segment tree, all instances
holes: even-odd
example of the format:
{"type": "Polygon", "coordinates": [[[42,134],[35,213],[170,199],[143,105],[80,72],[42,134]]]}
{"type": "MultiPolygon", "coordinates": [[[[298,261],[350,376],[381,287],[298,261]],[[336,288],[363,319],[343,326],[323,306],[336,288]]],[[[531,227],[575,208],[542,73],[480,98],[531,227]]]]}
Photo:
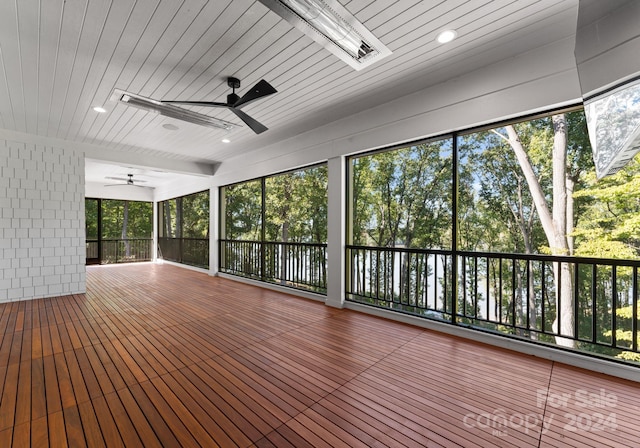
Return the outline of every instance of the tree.
{"type": "MultiPolygon", "coordinates": [[[[459,247],[464,250],[525,253],[534,255],[541,245],[544,237],[528,185],[513,151],[502,135],[496,132],[484,131],[459,137],[459,171],[460,187],[458,211],[459,221],[459,247]]],[[[483,273],[490,283],[494,296],[500,297],[498,290],[501,285],[515,292],[511,300],[515,301],[515,307],[508,303],[504,306],[494,299],[494,319],[503,316],[506,322],[514,320],[519,325],[524,325],[527,316],[535,329],[538,306],[533,274],[526,276],[526,266],[514,265],[515,285],[510,275],[505,277],[498,271],[499,265],[483,266],[483,273]],[[514,309],[517,316],[509,316],[514,309]]],[[[475,284],[464,285],[475,291],[475,284]]],[[[480,299],[489,300],[488,296],[480,299]]]]}
{"type": "MultiPolygon", "coordinates": [[[[447,139],[408,146],[400,149],[382,152],[352,159],[352,182],[353,218],[352,239],[355,245],[370,245],[393,248],[400,247],[441,249],[451,247],[452,199],[452,141],[447,139]]],[[[366,291],[368,279],[381,279],[383,281],[369,282],[369,294],[375,297],[383,297],[408,306],[424,306],[424,282],[417,280],[426,278],[434,267],[434,260],[428,261],[423,257],[406,252],[382,251],[373,259],[365,260],[360,258],[360,254],[357,250],[354,255],[356,265],[353,282],[357,291],[366,291]],[[393,283],[397,272],[399,282],[393,283]]],[[[443,304],[448,300],[442,297],[443,304]]]]}
{"type": "Polygon", "coordinates": [[[123,203],[123,215],[122,226],[121,239],[124,243],[125,247],[125,256],[127,259],[131,256],[130,249],[130,244],[128,240],[127,228],[129,219],[129,201],[125,200],[123,203]]]}
{"type": "Polygon", "coordinates": [[[261,240],[262,215],[262,189],[260,180],[255,180],[224,187],[224,238],[228,239],[243,240],[261,240]]]}
{"type": "MultiPolygon", "coordinates": [[[[571,199],[567,197],[567,126],[564,114],[552,115],[553,133],[553,144],[551,157],[553,190],[551,202],[551,207],[517,131],[513,125],[505,126],[507,137],[495,130],[495,133],[506,139],[514,152],[527,182],[531,195],[552,254],[557,255],[571,255],[570,251],[569,236],[573,230],[567,226],[573,222],[567,219],[567,210],[571,208],[568,204],[571,199]]],[[[573,278],[569,263],[557,263],[554,272],[556,288],[556,319],[553,324],[556,332],[561,335],[574,336],[574,315],[573,278]]],[[[576,344],[569,338],[556,337],[556,344],[572,347],[576,344]]]]}
{"type": "MultiPolygon", "coordinates": [[[[575,193],[576,200],[583,202],[584,212],[579,215],[574,233],[576,244],[576,254],[582,256],[619,259],[636,259],[640,257],[640,202],[637,197],[640,186],[640,161],[637,155],[629,164],[615,174],[597,181],[594,168],[583,176],[584,188],[575,193]]],[[[585,315],[586,323],[594,320],[599,330],[599,337],[611,339],[614,335],[611,329],[611,313],[617,315],[617,326],[615,334],[616,346],[626,344],[629,348],[633,341],[633,301],[630,292],[633,287],[633,274],[631,269],[619,267],[617,271],[618,293],[616,297],[602,292],[611,290],[611,273],[601,269],[597,278],[597,309],[602,310],[597,316],[585,315]]],[[[616,356],[631,361],[640,362],[640,354],[625,349],[616,356]]],[[[637,333],[634,338],[639,342],[637,333]]]]}

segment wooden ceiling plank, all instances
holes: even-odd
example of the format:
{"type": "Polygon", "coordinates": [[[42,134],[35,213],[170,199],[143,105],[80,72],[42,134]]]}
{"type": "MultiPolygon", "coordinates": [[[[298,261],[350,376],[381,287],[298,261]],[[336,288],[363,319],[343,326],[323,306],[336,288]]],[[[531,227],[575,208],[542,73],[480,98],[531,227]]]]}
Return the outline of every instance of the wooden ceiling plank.
{"type": "MultiPolygon", "coordinates": [[[[0,2],[0,50],[3,64],[2,69],[3,83],[6,90],[6,95],[9,101],[1,106],[3,116],[11,116],[15,129],[22,132],[26,132],[26,116],[24,96],[24,87],[22,73],[22,64],[20,58],[20,42],[17,4],[14,2],[0,2]]],[[[9,120],[3,117],[3,121],[9,121],[9,120]]]]}
{"type": "Polygon", "coordinates": [[[104,79],[114,72],[118,73],[139,41],[153,13],[159,5],[161,0],[138,0],[131,9],[127,6],[118,4],[110,11],[104,30],[101,34],[96,53],[92,61],[87,78],[84,83],[77,101],[71,124],[68,129],[65,138],[73,140],[83,137],[79,134],[87,114],[89,113],[89,121],[96,120],[96,115],[93,110],[95,95],[104,79]]]}
{"type": "Polygon", "coordinates": [[[84,6],[77,2],[70,6],[65,8],[64,26],[71,25],[69,34],[63,33],[64,39],[61,40],[61,57],[64,56],[64,63],[58,65],[59,69],[60,82],[56,84],[56,89],[60,89],[56,104],[60,106],[54,110],[58,117],[58,123],[53,136],[63,138],[68,134],[68,130],[71,125],[82,90],[88,77],[99,46],[100,37],[104,29],[110,10],[111,4],[104,2],[91,2],[86,0],[84,6]]]}
{"type": "MultiPolygon", "coordinates": [[[[230,46],[210,65],[214,70],[208,69],[204,71],[178,97],[196,100],[204,98],[222,102],[226,101],[226,94],[231,93],[228,85],[221,96],[215,96],[220,84],[217,79],[212,73],[225,73],[229,76],[234,75],[240,78],[241,82],[240,95],[246,88],[251,87],[253,81],[245,79],[239,71],[239,69],[268,48],[273,40],[286,33],[286,28],[279,23],[279,18],[267,13],[261,19],[230,46]]],[[[260,80],[255,78],[255,82],[260,80]]]]}
{"type": "MultiPolygon", "coordinates": [[[[236,33],[242,33],[246,27],[250,27],[260,19],[247,14],[247,5],[243,2],[231,2],[218,17],[209,17],[210,28],[196,41],[194,41],[183,56],[162,79],[153,79],[150,86],[146,86],[145,91],[151,91],[151,97],[161,99],[183,96],[184,92],[202,73],[208,69],[219,54],[224,51],[238,39],[236,33]]],[[[220,79],[221,92],[227,82],[220,79]]]]}
{"type": "Polygon", "coordinates": [[[57,69],[60,39],[62,33],[64,0],[53,0],[40,3],[41,9],[40,29],[39,36],[38,90],[37,117],[37,128],[35,133],[39,135],[46,135],[52,123],[51,110],[53,95],[55,76],[57,69]]]}
{"type": "Polygon", "coordinates": [[[164,80],[176,66],[183,64],[183,60],[192,48],[213,25],[215,17],[219,16],[225,8],[224,2],[215,2],[205,1],[202,9],[192,8],[190,3],[179,15],[178,14],[167,28],[167,33],[160,39],[139,71],[127,86],[125,90],[144,96],[152,96],[159,80],[164,80]]]}
{"type": "MultiPolygon", "coordinates": [[[[145,23],[138,40],[133,48],[129,45],[123,48],[120,44],[114,55],[114,60],[126,58],[126,62],[115,63],[116,69],[107,71],[100,83],[93,100],[91,104],[104,105],[109,110],[109,101],[114,89],[128,85],[144,63],[148,60],[149,53],[166,32],[169,25],[178,12],[179,3],[161,3],[145,23]]],[[[85,137],[89,135],[100,135],[102,128],[107,122],[108,114],[95,115],[90,127],[85,122],[79,133],[85,137]]],[[[142,27],[142,23],[131,22],[129,28],[142,27]]]]}
{"type": "MultiPolygon", "coordinates": [[[[391,80],[390,76],[396,76],[404,60],[412,67],[419,65],[420,55],[413,54],[412,51],[419,52],[424,55],[425,48],[416,41],[408,43],[404,48],[408,51],[403,55],[397,55],[392,60],[384,61],[379,65],[371,68],[372,75],[367,78],[371,81],[379,80],[380,84],[387,83],[391,80]],[[377,71],[381,72],[377,75],[373,74],[377,71]]],[[[355,97],[358,93],[358,89],[376,90],[376,86],[359,80],[347,79],[338,87],[326,85],[324,86],[315,86],[314,91],[314,95],[308,97],[309,101],[313,101],[314,108],[322,109],[322,102],[330,103],[338,98],[344,100],[350,94],[355,97]]],[[[518,5],[513,1],[510,8],[506,8],[499,11],[505,17],[509,17],[512,21],[516,21],[521,17],[529,17],[529,11],[518,10],[518,5]]],[[[440,50],[442,59],[450,59],[445,50],[433,42],[430,46],[435,51],[440,50]]],[[[495,20],[495,16],[487,15],[485,10],[484,20],[489,21],[495,20]]],[[[303,114],[311,109],[299,109],[290,113],[303,114]]],[[[476,38],[469,35],[465,37],[474,41],[476,38]]],[[[429,64],[433,66],[433,61],[430,57],[429,64]]],[[[473,23],[473,18],[467,19],[473,23]]]]}
{"type": "Polygon", "coordinates": [[[32,24],[39,24],[40,20],[40,11],[38,3],[34,2],[17,2],[17,15],[20,65],[23,100],[25,127],[25,132],[30,133],[36,133],[38,126],[37,122],[38,110],[39,82],[39,55],[40,51],[39,40],[40,26],[33,27],[32,24]]]}

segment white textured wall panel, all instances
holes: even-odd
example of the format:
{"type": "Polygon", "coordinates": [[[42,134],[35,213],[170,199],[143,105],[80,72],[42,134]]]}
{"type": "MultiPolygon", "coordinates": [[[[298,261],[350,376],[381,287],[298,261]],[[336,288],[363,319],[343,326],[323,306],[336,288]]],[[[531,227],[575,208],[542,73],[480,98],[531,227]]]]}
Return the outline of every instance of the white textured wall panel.
{"type": "Polygon", "coordinates": [[[85,292],[84,166],[84,155],[73,150],[53,146],[41,145],[14,140],[0,139],[0,205],[2,211],[0,217],[0,302],[29,299],[85,292]]]}

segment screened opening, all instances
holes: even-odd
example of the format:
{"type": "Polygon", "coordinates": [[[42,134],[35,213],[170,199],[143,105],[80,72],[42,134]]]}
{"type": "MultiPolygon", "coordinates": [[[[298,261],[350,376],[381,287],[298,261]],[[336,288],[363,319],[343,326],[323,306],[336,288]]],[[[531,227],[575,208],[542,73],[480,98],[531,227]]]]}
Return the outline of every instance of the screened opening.
{"type": "Polygon", "coordinates": [[[326,293],[327,189],[327,166],[323,164],[220,188],[221,219],[220,270],[224,272],[320,293],[326,293]]]}
{"type": "Polygon", "coordinates": [[[209,190],[158,202],[158,255],[161,259],[209,269],[209,232],[210,212],[209,208],[210,194],[209,190]]]}
{"type": "Polygon", "coordinates": [[[87,264],[102,264],[147,261],[152,259],[153,208],[151,202],[86,198],[85,203],[86,243],[86,256],[87,264]]]}

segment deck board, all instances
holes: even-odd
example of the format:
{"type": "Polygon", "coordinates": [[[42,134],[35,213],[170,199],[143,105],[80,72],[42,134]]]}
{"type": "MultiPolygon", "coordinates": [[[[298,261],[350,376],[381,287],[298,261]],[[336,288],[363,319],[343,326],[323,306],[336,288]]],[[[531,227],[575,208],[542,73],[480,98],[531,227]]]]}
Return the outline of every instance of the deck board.
{"type": "Polygon", "coordinates": [[[318,447],[350,446],[435,447],[629,447],[640,441],[640,384],[626,381],[360,313],[326,307],[321,303],[172,266],[149,264],[119,266],[94,266],[87,268],[87,293],[0,305],[0,446],[92,446],[159,447],[163,446],[318,447]],[[583,395],[615,397],[615,403],[584,402],[583,395]],[[530,418],[529,425],[519,424],[518,416],[530,418]],[[599,414],[610,420],[597,425],[599,414]]]}

